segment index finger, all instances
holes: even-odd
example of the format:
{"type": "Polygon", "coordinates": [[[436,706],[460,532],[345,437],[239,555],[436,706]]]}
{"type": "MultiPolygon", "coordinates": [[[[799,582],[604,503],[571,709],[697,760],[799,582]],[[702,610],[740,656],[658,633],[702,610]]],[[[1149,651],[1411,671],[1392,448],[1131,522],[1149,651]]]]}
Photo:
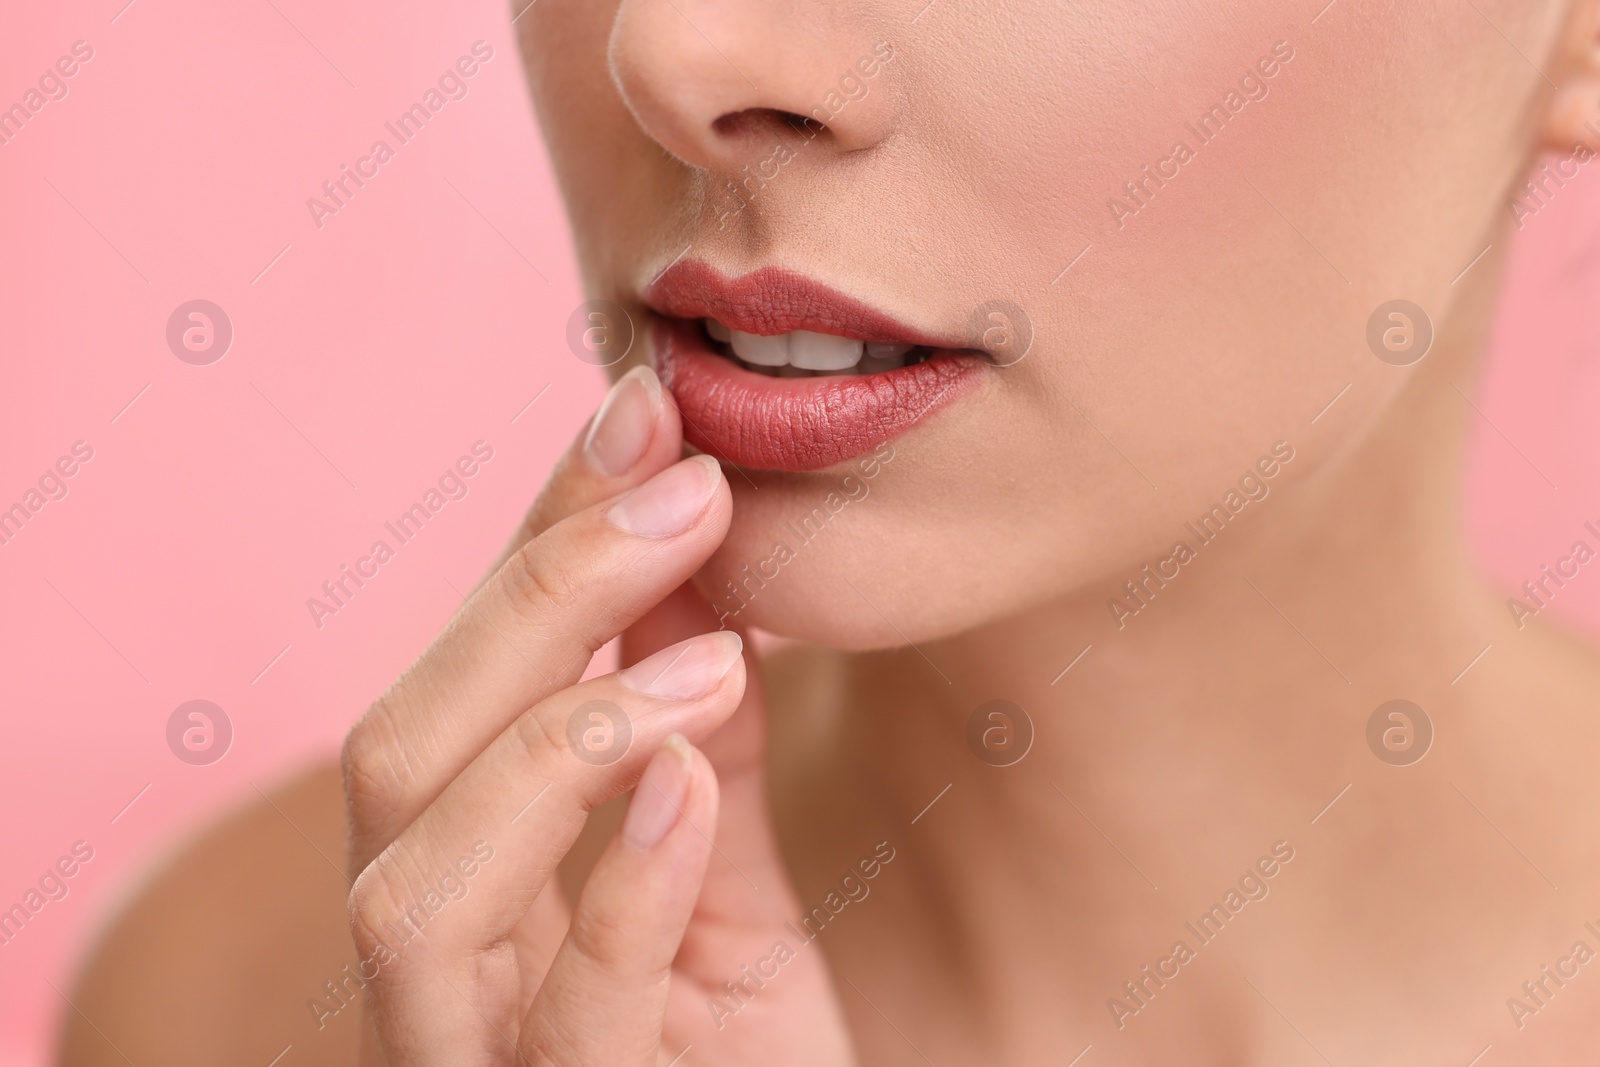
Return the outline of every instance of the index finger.
{"type": "Polygon", "coordinates": [[[517,531],[489,573],[499,569],[516,550],[565,517],[635,486],[682,458],[681,422],[676,405],[651,367],[647,364],[635,367],[616,380],[582,434],[565,450],[517,531]]]}
{"type": "Polygon", "coordinates": [[[539,700],[578,681],[594,651],[637,619],[702,565],[726,532],[732,502],[717,465],[703,456],[677,464],[607,504],[585,508],[550,527],[515,552],[491,579],[473,593],[428,651],[366,713],[346,738],[343,762],[351,822],[350,864],[357,872],[442,792],[445,786],[512,720],[539,700]]]}

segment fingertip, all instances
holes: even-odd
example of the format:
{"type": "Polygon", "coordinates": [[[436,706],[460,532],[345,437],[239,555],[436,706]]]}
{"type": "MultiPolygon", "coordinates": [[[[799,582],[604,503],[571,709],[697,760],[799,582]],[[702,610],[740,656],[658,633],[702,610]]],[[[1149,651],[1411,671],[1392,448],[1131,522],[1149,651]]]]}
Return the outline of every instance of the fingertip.
{"type": "Polygon", "coordinates": [[[677,406],[652,367],[643,363],[617,378],[594,413],[562,454],[502,559],[525,543],[571,515],[638,486],[672,466],[682,457],[682,432],[677,406]]]}
{"type": "MultiPolygon", "coordinates": [[[[720,788],[715,769],[709,757],[682,733],[673,733],[663,743],[663,749],[673,751],[674,757],[683,760],[687,770],[689,782],[681,808],[680,824],[687,824],[691,827],[710,827],[716,824],[720,788]]],[[[695,841],[709,845],[699,834],[694,833],[695,841]]]]}
{"type": "Polygon", "coordinates": [[[623,376],[635,380],[650,398],[652,415],[650,440],[633,473],[633,478],[639,480],[665,469],[682,458],[683,444],[681,417],[674,396],[649,363],[642,363],[623,376]]]}
{"type": "Polygon", "coordinates": [[[664,396],[665,391],[659,377],[651,364],[647,363],[642,363],[627,372],[623,377],[635,377],[652,395],[658,405],[664,396]]]}
{"type": "Polygon", "coordinates": [[[657,375],[652,367],[651,376],[657,387],[661,390],[662,400],[660,407],[660,425],[671,437],[677,448],[681,449],[682,441],[682,422],[676,399],[667,385],[657,375]]]}
{"type": "Polygon", "coordinates": [[[706,469],[707,477],[717,481],[723,480],[723,476],[720,463],[712,456],[702,453],[698,453],[686,459],[686,462],[698,463],[706,469]]]}
{"type": "Polygon", "coordinates": [[[651,414],[649,445],[641,456],[641,462],[648,460],[651,468],[660,469],[676,459],[681,451],[681,423],[675,400],[652,366],[647,361],[632,368],[617,381],[617,386],[626,381],[633,381],[639,385],[648,399],[651,414]]]}
{"type": "Polygon", "coordinates": [[[697,464],[705,476],[709,490],[710,497],[706,511],[712,511],[731,504],[732,499],[731,488],[721,462],[714,457],[703,453],[697,453],[684,459],[683,464],[697,464]]]}
{"type": "Polygon", "coordinates": [[[610,388],[590,423],[581,443],[580,452],[587,466],[602,477],[615,479],[625,476],[645,458],[657,429],[662,399],[660,383],[649,366],[640,366],[621,376],[610,388]]]}
{"type": "Polygon", "coordinates": [[[637,849],[647,852],[660,843],[680,820],[696,774],[696,752],[683,735],[675,732],[666,739],[649,761],[636,787],[621,830],[622,841],[637,849]]]}
{"type": "Polygon", "coordinates": [[[665,739],[662,746],[663,750],[669,750],[688,767],[691,781],[691,801],[695,785],[703,781],[708,781],[715,789],[716,779],[714,768],[706,754],[681,732],[674,732],[665,739]]]}
{"type": "Polygon", "coordinates": [[[683,733],[674,731],[664,740],[661,747],[663,751],[669,752],[678,757],[686,767],[693,763],[696,750],[683,733]]]}
{"type": "Polygon", "coordinates": [[[617,678],[624,686],[640,694],[673,701],[696,700],[711,694],[736,667],[742,669],[742,638],[733,630],[717,630],[689,638],[667,647],[620,671],[617,678]]]}

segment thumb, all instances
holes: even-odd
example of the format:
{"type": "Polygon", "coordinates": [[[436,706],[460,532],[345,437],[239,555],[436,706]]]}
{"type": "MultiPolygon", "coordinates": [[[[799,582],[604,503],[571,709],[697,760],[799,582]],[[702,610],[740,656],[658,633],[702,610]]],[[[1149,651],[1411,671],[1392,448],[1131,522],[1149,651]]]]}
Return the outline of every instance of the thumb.
{"type": "MultiPolygon", "coordinates": [[[[767,788],[767,702],[755,644],[743,630],[747,688],[732,718],[698,746],[716,771],[721,799],[715,828],[701,828],[714,842],[695,911],[681,943],[677,967],[698,986],[699,994],[676,997],[668,1007],[668,1029],[711,1042],[731,1039],[708,1022],[702,995],[718,996],[723,981],[782,941],[800,954],[785,966],[782,991],[755,1001],[742,1041],[760,1040],[760,1049],[734,1055],[737,1062],[768,1062],[774,1046],[794,1049],[814,1047],[819,1035],[844,1035],[846,1030],[833,981],[820,951],[805,953],[792,924],[802,921],[800,899],[791,881],[776,837],[767,788]]],[[[719,621],[710,605],[690,585],[682,585],[624,635],[623,663],[717,626],[719,621]]],[[[854,1064],[846,1039],[833,1053],[815,1062],[854,1064]]]]}
{"type": "MultiPolygon", "coordinates": [[[[745,631],[736,630],[745,641],[746,690],[736,713],[698,746],[716,772],[722,799],[714,838],[716,849],[711,858],[701,896],[701,911],[719,915],[752,928],[780,925],[797,914],[798,900],[790,885],[774,833],[766,789],[767,706],[757,650],[745,631]]],[[[718,627],[719,619],[707,601],[689,583],[679,587],[625,633],[621,653],[625,665],[686,638],[718,627]]]]}
{"type": "Polygon", "coordinates": [[[694,636],[720,628],[732,629],[743,639],[747,682],[745,697],[735,714],[699,747],[711,763],[724,789],[749,772],[760,776],[759,784],[764,791],[764,763],[766,739],[766,705],[758,654],[748,632],[741,627],[725,626],[705,597],[686,582],[661,601],[622,635],[619,667],[629,666],[664,648],[694,636]]]}

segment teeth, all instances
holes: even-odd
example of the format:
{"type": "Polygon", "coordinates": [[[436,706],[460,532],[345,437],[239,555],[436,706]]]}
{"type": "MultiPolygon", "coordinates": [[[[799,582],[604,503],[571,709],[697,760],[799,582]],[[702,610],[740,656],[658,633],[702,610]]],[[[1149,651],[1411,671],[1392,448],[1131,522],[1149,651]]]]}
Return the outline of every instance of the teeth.
{"type": "Polygon", "coordinates": [[[764,336],[730,330],[730,344],[736,356],[747,363],[765,366],[783,366],[790,363],[790,334],[764,336]]]}
{"type": "Polygon", "coordinates": [[[863,342],[802,330],[789,333],[789,362],[794,366],[817,371],[837,371],[851,369],[861,360],[863,352],[863,342]]]}
{"type": "Polygon", "coordinates": [[[703,319],[703,328],[713,340],[729,346],[737,360],[748,367],[766,374],[784,377],[809,377],[815,375],[871,374],[898,369],[906,365],[915,346],[907,344],[867,343],[837,336],[802,330],[771,336],[748,333],[732,329],[713,319],[703,319]]]}
{"type": "Polygon", "coordinates": [[[869,343],[865,347],[865,355],[859,367],[860,372],[867,374],[899,369],[905,365],[907,355],[914,346],[903,344],[891,344],[869,343]]]}
{"type": "Polygon", "coordinates": [[[865,348],[866,357],[882,360],[903,358],[914,346],[909,344],[866,343],[865,348]]]}

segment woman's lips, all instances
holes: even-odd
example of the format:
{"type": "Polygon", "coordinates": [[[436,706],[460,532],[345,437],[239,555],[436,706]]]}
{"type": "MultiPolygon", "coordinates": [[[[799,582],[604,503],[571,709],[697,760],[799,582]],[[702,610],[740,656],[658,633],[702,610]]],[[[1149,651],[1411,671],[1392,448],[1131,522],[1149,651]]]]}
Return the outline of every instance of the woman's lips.
{"type": "Polygon", "coordinates": [[[681,408],[686,440],[697,449],[739,466],[797,472],[819,470],[867,452],[899,434],[977,385],[984,358],[958,342],[923,334],[853,298],[793,272],[770,267],[729,279],[701,260],[674,263],[649,286],[644,299],[658,314],[652,332],[656,369],[681,408]],[[770,336],[804,330],[875,343],[921,346],[932,351],[926,360],[884,372],[799,378],[772,377],[750,371],[715,347],[703,331],[702,320],[710,318],[734,331],[770,336]]]}
{"type": "Polygon", "coordinates": [[[959,350],[965,345],[919,333],[866,304],[794,272],[772,267],[758,269],[736,278],[726,278],[702,260],[687,260],[670,266],[647,288],[645,300],[657,313],[680,319],[713,319],[733,330],[771,336],[800,329],[880,343],[899,343],[959,350]]]}
{"type": "Polygon", "coordinates": [[[698,320],[657,318],[652,331],[656,369],[675,398],[683,418],[685,440],[700,451],[743,467],[799,472],[819,470],[867,452],[904,431],[975,386],[983,361],[971,352],[938,351],[926,361],[881,373],[800,378],[769,377],[746,369],[713,349],[698,320]]]}

